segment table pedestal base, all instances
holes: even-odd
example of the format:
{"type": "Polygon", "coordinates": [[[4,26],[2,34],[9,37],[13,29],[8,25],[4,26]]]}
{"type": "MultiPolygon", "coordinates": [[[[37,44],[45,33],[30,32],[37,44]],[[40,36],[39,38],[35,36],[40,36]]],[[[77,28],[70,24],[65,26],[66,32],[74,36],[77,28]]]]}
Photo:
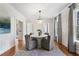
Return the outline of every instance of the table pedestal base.
{"type": "Polygon", "coordinates": [[[37,43],[38,41],[38,47],[36,47],[40,49],[41,47],[41,38],[38,38],[37,43]]]}

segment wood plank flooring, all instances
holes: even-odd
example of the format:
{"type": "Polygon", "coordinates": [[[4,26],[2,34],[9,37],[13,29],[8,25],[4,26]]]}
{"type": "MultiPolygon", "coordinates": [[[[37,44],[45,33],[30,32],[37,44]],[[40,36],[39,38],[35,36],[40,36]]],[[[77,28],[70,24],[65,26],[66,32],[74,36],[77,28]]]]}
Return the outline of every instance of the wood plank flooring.
{"type": "Polygon", "coordinates": [[[12,56],[16,53],[15,46],[11,48],[7,51],[0,55],[1,56],[12,56]]]}
{"type": "Polygon", "coordinates": [[[62,44],[60,44],[55,41],[54,40],[55,43],[59,48],[62,52],[68,56],[79,56],[78,54],[69,52],[67,48],[68,47],[66,47],[62,44]]]}

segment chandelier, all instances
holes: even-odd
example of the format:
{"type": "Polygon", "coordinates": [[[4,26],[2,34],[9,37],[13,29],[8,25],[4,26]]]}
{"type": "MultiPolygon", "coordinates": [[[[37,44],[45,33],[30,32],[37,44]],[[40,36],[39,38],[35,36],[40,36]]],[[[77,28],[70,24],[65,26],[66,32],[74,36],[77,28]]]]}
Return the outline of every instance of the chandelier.
{"type": "Polygon", "coordinates": [[[38,24],[41,24],[42,22],[41,14],[41,10],[38,11],[39,15],[39,16],[37,20],[38,20],[38,24]]]}
{"type": "Polygon", "coordinates": [[[38,11],[39,15],[39,16],[37,20],[41,20],[41,10],[38,11]]]}

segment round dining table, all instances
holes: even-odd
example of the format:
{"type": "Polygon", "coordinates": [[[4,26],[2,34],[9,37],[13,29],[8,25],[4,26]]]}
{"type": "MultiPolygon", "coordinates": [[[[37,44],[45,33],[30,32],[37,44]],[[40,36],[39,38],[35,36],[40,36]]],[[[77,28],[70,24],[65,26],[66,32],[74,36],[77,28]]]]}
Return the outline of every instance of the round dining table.
{"type": "Polygon", "coordinates": [[[39,35],[41,36],[35,35],[31,35],[31,37],[37,38],[38,47],[40,50],[41,46],[41,42],[42,38],[44,38],[48,36],[46,35],[39,35]]]}

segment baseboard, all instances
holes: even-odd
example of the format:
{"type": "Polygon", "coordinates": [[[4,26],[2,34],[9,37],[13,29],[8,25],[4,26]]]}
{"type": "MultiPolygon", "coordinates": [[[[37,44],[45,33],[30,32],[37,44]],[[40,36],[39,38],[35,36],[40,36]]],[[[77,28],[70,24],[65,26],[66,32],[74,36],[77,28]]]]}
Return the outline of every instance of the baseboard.
{"type": "Polygon", "coordinates": [[[79,54],[75,53],[69,52],[68,48],[62,44],[60,44],[56,42],[55,41],[56,44],[63,53],[67,56],[79,56],[79,54]]]}
{"type": "Polygon", "coordinates": [[[2,54],[0,56],[13,56],[15,54],[16,50],[15,51],[15,46],[14,46],[2,54]]]}

